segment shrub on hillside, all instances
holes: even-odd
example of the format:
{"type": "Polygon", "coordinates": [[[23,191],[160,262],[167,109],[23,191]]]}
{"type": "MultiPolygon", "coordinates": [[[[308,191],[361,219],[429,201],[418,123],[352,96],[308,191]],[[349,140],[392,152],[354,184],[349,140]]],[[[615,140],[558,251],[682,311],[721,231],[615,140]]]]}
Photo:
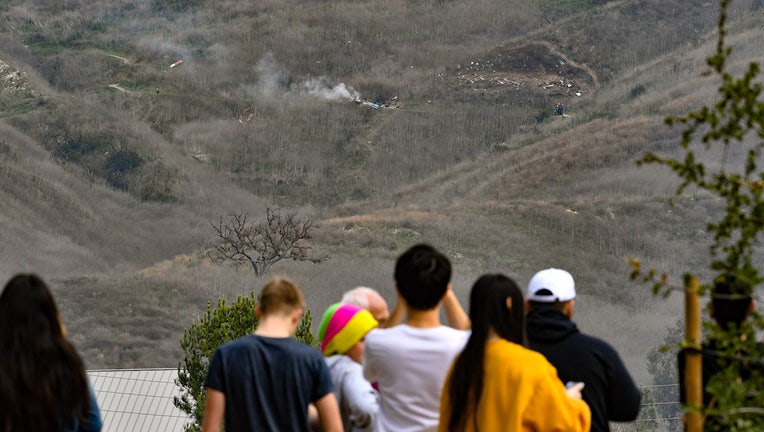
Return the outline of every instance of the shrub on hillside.
{"type": "Polygon", "coordinates": [[[126,175],[140,167],[141,163],[140,155],[135,150],[124,150],[120,149],[108,155],[103,165],[103,169],[105,177],[110,185],[118,189],[128,190],[128,185],[126,175]]]}
{"type": "Polygon", "coordinates": [[[167,166],[159,160],[155,160],[141,165],[129,179],[130,189],[130,193],[144,201],[167,202],[177,202],[179,199],[174,188],[178,174],[178,170],[167,166]]]}
{"type": "MultiPolygon", "coordinates": [[[[190,416],[192,421],[185,426],[185,432],[200,432],[206,403],[206,390],[204,383],[208,373],[209,363],[217,346],[248,334],[255,329],[257,322],[254,312],[256,301],[254,293],[249,296],[239,296],[236,301],[229,305],[221,297],[215,309],[208,303],[207,311],[201,318],[185,329],[181,344],[184,355],[182,362],[178,366],[178,377],[175,383],[181,387],[181,395],[174,398],[174,405],[190,416]]],[[[311,331],[312,320],[310,310],[306,309],[295,335],[296,339],[309,345],[316,346],[316,340],[311,331]]]]}

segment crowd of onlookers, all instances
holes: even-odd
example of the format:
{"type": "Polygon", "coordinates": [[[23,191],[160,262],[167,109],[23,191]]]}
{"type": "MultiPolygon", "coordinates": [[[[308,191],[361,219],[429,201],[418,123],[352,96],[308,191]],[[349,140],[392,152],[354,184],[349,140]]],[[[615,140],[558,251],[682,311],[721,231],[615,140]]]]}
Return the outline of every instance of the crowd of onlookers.
{"type": "MultiPolygon", "coordinates": [[[[446,256],[428,244],[418,244],[401,253],[395,264],[394,279],[397,296],[393,310],[377,291],[363,286],[351,290],[324,312],[319,327],[320,351],[293,338],[306,307],[301,289],[287,278],[275,277],[262,286],[254,312],[259,322],[253,333],[217,347],[209,365],[203,431],[354,431],[609,431],[609,422],[633,421],[639,413],[641,395],[616,351],[607,342],[580,332],[573,321],[576,293],[574,278],[567,271],[550,267],[533,275],[524,293],[512,279],[502,274],[483,274],[472,286],[467,314],[451,288],[451,265],[446,256]],[[441,311],[448,325],[441,323],[441,311]]],[[[44,281],[34,274],[18,274],[7,283],[0,297],[0,431],[99,431],[102,426],[99,410],[79,355],[67,338],[52,296],[44,281]]],[[[716,317],[739,323],[753,304],[749,298],[733,318],[723,304],[715,305],[716,317]]]]}
{"type": "Polygon", "coordinates": [[[576,294],[573,277],[565,270],[550,268],[536,273],[528,285],[526,297],[514,281],[503,274],[485,274],[476,281],[470,293],[469,314],[462,308],[451,286],[452,267],[447,257],[431,246],[419,243],[402,253],[395,262],[394,279],[397,296],[392,311],[377,291],[363,286],[349,291],[323,313],[318,332],[321,353],[292,339],[305,306],[301,290],[286,278],[274,278],[262,288],[256,313],[260,323],[254,333],[219,347],[212,358],[206,384],[208,397],[202,431],[236,430],[409,431],[608,431],[610,421],[631,421],[638,416],[641,395],[614,348],[602,340],[580,333],[572,319],[576,294]],[[442,311],[448,326],[441,323],[442,311]]]}

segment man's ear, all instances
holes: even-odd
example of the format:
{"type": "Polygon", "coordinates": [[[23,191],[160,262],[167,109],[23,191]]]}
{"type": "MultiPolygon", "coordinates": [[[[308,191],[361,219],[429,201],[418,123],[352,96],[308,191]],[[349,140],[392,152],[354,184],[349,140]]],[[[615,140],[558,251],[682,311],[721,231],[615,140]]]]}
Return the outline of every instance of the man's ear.
{"type": "Polygon", "coordinates": [[[525,300],[524,304],[525,306],[525,311],[526,313],[530,312],[531,308],[530,302],[529,300],[525,300]]]}
{"type": "Polygon", "coordinates": [[[566,304],[564,308],[564,312],[568,317],[572,319],[575,304],[575,300],[571,298],[566,304]]]}
{"type": "Polygon", "coordinates": [[[255,308],[255,317],[259,322],[262,317],[262,315],[261,310],[259,305],[256,305],[255,308]]]}

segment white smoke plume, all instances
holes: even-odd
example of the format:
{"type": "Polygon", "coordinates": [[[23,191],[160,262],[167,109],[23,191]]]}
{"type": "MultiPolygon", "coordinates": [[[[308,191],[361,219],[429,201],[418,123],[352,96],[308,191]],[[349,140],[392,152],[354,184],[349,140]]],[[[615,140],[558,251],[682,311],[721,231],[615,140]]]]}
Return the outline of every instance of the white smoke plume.
{"type": "Polygon", "coordinates": [[[327,100],[339,101],[346,100],[350,101],[360,99],[360,93],[343,83],[335,84],[327,77],[312,77],[299,82],[288,85],[288,72],[275,58],[273,52],[268,52],[257,62],[255,70],[259,79],[254,87],[245,87],[245,92],[272,100],[281,96],[284,99],[309,96],[327,100]]]}
{"type": "Polygon", "coordinates": [[[360,94],[351,87],[347,87],[344,83],[341,83],[334,85],[325,77],[321,77],[317,78],[311,78],[299,84],[298,88],[298,92],[304,92],[310,95],[329,100],[351,100],[349,101],[360,99],[360,94]]]}
{"type": "Polygon", "coordinates": [[[257,63],[255,69],[258,77],[258,81],[256,87],[257,92],[263,96],[270,97],[276,96],[283,92],[284,85],[286,81],[287,74],[284,68],[276,61],[272,52],[267,52],[257,63]]]}

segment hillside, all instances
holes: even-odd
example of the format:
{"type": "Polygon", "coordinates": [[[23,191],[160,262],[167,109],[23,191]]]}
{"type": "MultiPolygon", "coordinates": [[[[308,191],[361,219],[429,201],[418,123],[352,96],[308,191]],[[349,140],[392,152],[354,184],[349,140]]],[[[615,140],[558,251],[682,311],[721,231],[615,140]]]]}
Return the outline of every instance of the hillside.
{"type": "MultiPolygon", "coordinates": [[[[53,10],[50,2],[11,0],[0,6],[0,93],[0,275],[4,281],[17,271],[37,271],[53,284],[69,331],[91,368],[177,365],[180,333],[217,296],[232,298],[262,285],[248,271],[210,263],[204,251],[215,238],[209,222],[231,213],[247,212],[254,218],[264,216],[266,206],[290,209],[320,226],[313,238],[315,249],[332,257],[323,264],[279,263],[273,272],[287,274],[303,286],[315,318],[347,288],[362,284],[377,287],[392,301],[392,262],[401,249],[417,241],[428,241],[448,252],[456,265],[455,285],[462,300],[479,273],[503,271],[523,285],[536,270],[553,265],[571,270],[579,287],[578,326],[614,342],[641,384],[651,383],[645,364],[646,350],[658,346],[680,311],[675,298],[653,299],[648,288],[628,282],[627,255],[677,275],[707,263],[705,223],[718,211],[717,204],[704,195],[692,194],[667,205],[677,181],[665,170],[633,163],[648,150],[674,153],[680,131],[665,127],[663,117],[696,108],[714,97],[715,82],[704,75],[704,58],[713,50],[716,10],[713,3],[668,1],[602,1],[532,2],[481,0],[471,3],[385,0],[353,2],[142,1],[134,2],[65,0],[53,10]],[[565,104],[565,117],[552,115],[557,102],[565,104]],[[375,108],[360,102],[391,101],[388,107],[375,108]]],[[[736,66],[763,57],[762,13],[741,2],[732,12],[736,66]]]]}

